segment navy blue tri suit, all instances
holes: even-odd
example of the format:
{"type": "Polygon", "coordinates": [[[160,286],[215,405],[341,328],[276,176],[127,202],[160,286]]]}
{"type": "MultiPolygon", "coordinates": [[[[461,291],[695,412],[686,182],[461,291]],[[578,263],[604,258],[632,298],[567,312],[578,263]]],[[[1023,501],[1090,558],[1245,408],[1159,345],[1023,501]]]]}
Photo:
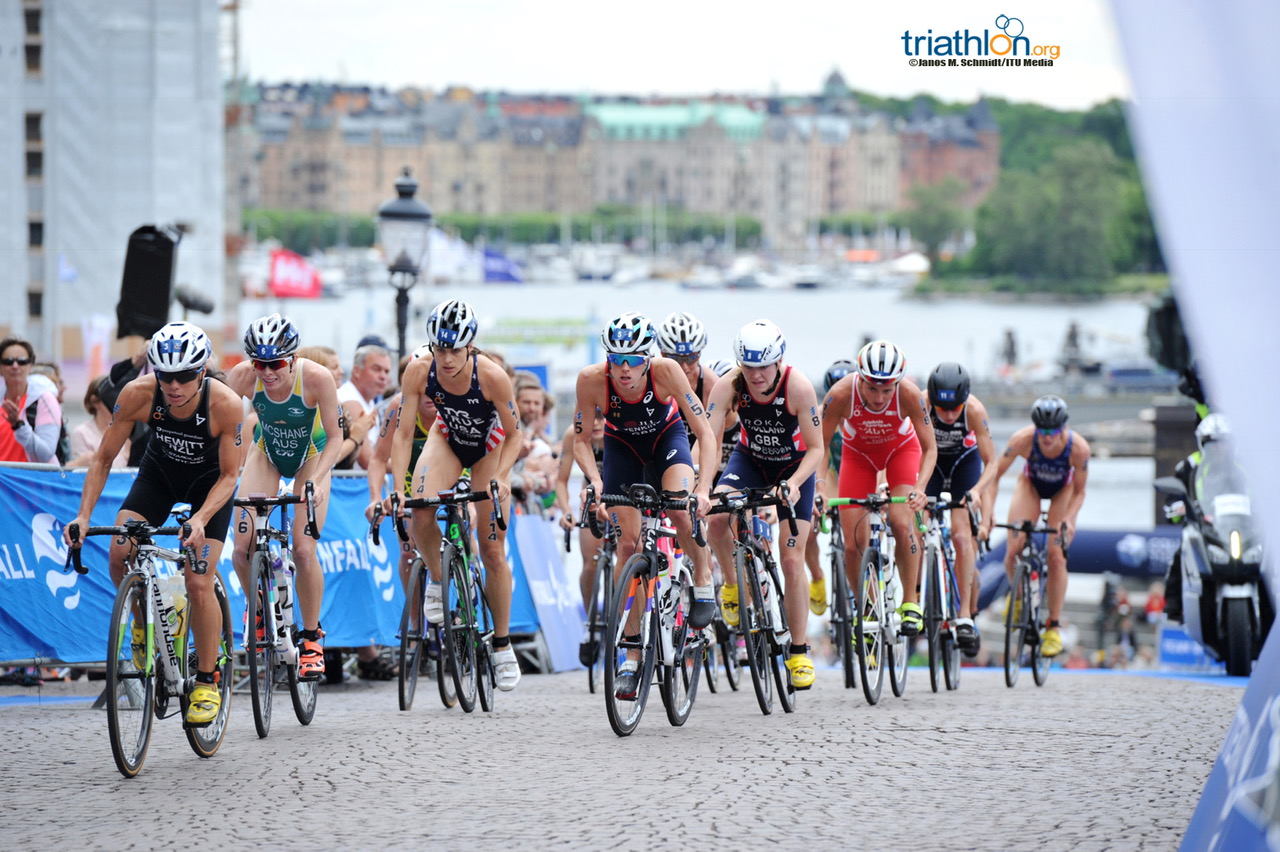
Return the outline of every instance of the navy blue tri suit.
{"type": "MultiPolygon", "coordinates": [[[[188,503],[197,511],[201,509],[209,492],[220,477],[220,439],[211,436],[209,422],[209,384],[212,380],[206,377],[203,381],[195,412],[185,420],[174,417],[165,402],[158,381],[153,396],[152,412],[147,422],[150,428],[148,442],[134,482],[120,509],[139,514],[152,526],[163,524],[170,514],[175,503],[188,503]]],[[[207,539],[224,543],[229,532],[233,506],[229,498],[208,520],[205,533],[207,539]]]]}
{"type": "Polygon", "coordinates": [[[470,387],[462,394],[449,393],[440,383],[437,377],[437,366],[434,359],[430,367],[425,390],[426,396],[434,402],[437,414],[435,424],[441,431],[463,468],[471,467],[502,444],[505,434],[496,406],[482,395],[478,377],[478,355],[473,354],[470,387]]]}
{"type": "Polygon", "coordinates": [[[1032,447],[1024,469],[1024,473],[1041,499],[1051,499],[1066,485],[1072,481],[1074,473],[1070,461],[1074,436],[1074,432],[1069,431],[1066,443],[1062,452],[1057,457],[1046,457],[1039,448],[1038,435],[1033,433],[1032,447]]]}
{"type": "Polygon", "coordinates": [[[926,490],[928,496],[937,497],[944,491],[949,491],[956,500],[976,485],[981,475],[983,464],[978,450],[976,437],[967,424],[968,407],[953,424],[946,424],[934,416],[930,418],[934,429],[937,447],[937,460],[926,490]]]}
{"type": "MultiPolygon", "coordinates": [[[[739,441],[728,461],[718,483],[735,488],[769,488],[794,475],[806,451],[799,424],[799,416],[788,411],[786,404],[787,388],[792,368],[788,366],[784,370],[771,397],[763,402],[755,401],[748,390],[738,392],[737,412],[741,429],[739,441]]],[[[799,486],[798,497],[795,491],[796,483],[791,483],[796,521],[811,521],[816,480],[813,474],[799,486]]]]}
{"type": "Polygon", "coordinates": [[[602,485],[606,494],[624,494],[627,486],[645,481],[660,491],[662,476],[668,468],[677,464],[694,465],[683,418],[675,399],[656,400],[651,368],[646,375],[645,390],[639,401],[631,402],[624,399],[607,372],[608,409],[604,413],[604,462],[602,472],[602,485]]]}

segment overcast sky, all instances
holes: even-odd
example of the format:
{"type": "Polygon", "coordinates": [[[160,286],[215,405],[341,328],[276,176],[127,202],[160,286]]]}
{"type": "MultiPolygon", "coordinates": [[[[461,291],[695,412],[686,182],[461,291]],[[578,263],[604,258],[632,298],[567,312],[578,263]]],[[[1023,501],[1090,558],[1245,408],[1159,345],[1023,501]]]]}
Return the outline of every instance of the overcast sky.
{"type": "Polygon", "coordinates": [[[716,0],[661,0],[624,4],[585,0],[471,0],[446,4],[424,0],[241,0],[240,21],[243,71],[253,80],[349,82],[391,86],[416,85],[438,90],[452,84],[525,93],[611,94],[812,93],[835,67],[852,87],[880,95],[907,97],[924,91],[950,101],[970,101],[983,94],[1074,109],[1131,93],[1108,0],[1063,0],[1053,3],[990,3],[971,0],[913,0],[907,3],[860,0],[801,0],[770,4],[716,0]],[[910,67],[902,35],[998,32],[996,18],[1006,15],[1019,18],[1030,44],[1060,47],[1055,67],[910,67]]]}

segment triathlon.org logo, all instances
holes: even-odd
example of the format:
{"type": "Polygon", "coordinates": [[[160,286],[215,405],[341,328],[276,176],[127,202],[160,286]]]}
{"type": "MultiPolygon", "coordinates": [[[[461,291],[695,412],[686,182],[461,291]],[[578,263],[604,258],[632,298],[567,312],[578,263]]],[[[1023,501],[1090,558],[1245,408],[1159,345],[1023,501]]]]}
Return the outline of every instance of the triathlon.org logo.
{"type": "Polygon", "coordinates": [[[979,34],[966,29],[956,30],[950,34],[935,34],[931,28],[923,35],[913,35],[909,29],[903,33],[904,54],[911,58],[909,64],[914,66],[1052,66],[1060,56],[1060,45],[1034,44],[1024,34],[1024,24],[1020,19],[1001,14],[995,18],[996,33],[984,28],[979,34]]]}

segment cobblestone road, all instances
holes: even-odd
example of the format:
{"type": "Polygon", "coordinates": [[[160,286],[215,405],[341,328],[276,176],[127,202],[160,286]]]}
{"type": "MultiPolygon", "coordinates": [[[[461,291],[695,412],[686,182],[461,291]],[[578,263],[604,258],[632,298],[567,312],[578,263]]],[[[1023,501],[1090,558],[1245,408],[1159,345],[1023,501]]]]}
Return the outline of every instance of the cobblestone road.
{"type": "Polygon", "coordinates": [[[1038,690],[1027,672],[1012,691],[995,670],[966,670],[958,693],[931,694],[926,671],[912,670],[904,699],[885,695],[877,708],[841,686],[839,672],[825,669],[794,715],[761,716],[746,679],[743,692],[702,693],[685,728],[669,727],[656,688],[637,733],[621,740],[609,729],[602,698],[587,693],[584,673],[525,677],[515,693],[498,695],[498,711],[468,715],[441,707],[431,681],[421,682],[413,711],[398,711],[395,684],[354,682],[323,688],[315,720],[308,729],[296,724],[286,695],[278,698],[271,737],[256,738],[248,696],[236,695],[228,738],[217,756],[203,762],[189,749],[176,718],[157,723],[145,768],[133,781],[120,778],[111,759],[105,716],[86,702],[55,703],[67,694],[83,696],[101,683],[52,684],[41,690],[0,687],[0,788],[6,849],[169,849],[193,843],[199,848],[366,849],[703,849],[776,847],[802,849],[1174,849],[1180,840],[1243,689],[1168,678],[1057,672],[1038,690]]]}

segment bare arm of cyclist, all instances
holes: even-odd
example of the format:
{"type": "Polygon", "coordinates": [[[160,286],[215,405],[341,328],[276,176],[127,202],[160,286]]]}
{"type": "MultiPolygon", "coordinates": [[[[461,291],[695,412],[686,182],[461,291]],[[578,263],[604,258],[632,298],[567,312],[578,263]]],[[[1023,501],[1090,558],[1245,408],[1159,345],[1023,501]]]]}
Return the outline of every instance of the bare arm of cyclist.
{"type": "Polygon", "coordinates": [[[573,424],[575,439],[573,447],[574,458],[589,484],[595,487],[597,494],[602,493],[602,475],[596,463],[591,444],[595,421],[606,405],[604,364],[592,364],[580,371],[576,387],[576,407],[573,424]]]}
{"type": "Polygon", "coordinates": [[[243,423],[243,407],[240,396],[233,390],[219,381],[208,382],[209,393],[210,435],[218,440],[219,477],[209,491],[202,505],[193,512],[189,521],[191,533],[182,543],[194,549],[198,559],[208,559],[208,551],[205,545],[205,526],[215,513],[225,505],[234,495],[239,474],[243,423]]]}
{"type": "Polygon", "coordinates": [[[69,547],[72,543],[67,530],[73,524],[77,524],[82,537],[88,526],[90,515],[100,496],[113,460],[129,437],[136,422],[144,422],[149,413],[156,382],[154,375],[137,378],[123,388],[116,399],[111,421],[103,435],[102,441],[88,466],[77,516],[64,527],[63,538],[69,547]]]}

